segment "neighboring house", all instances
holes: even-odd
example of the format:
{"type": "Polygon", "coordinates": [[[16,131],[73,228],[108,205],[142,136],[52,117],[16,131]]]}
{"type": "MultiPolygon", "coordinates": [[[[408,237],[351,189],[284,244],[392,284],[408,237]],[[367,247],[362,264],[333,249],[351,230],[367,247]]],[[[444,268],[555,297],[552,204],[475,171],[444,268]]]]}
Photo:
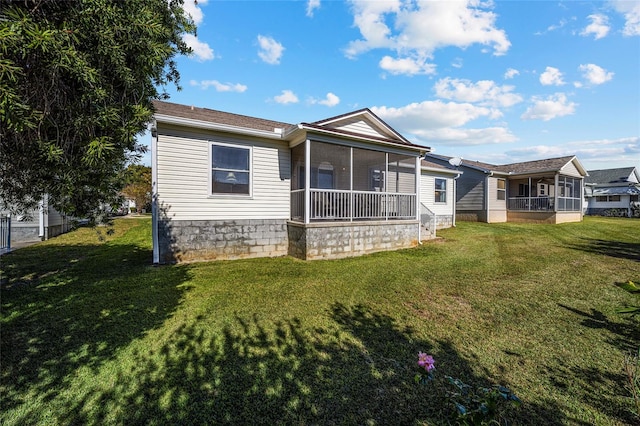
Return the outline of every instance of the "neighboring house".
{"type": "Polygon", "coordinates": [[[335,258],[415,246],[422,239],[432,236],[433,231],[420,227],[421,204],[444,219],[453,213],[453,179],[459,172],[420,162],[420,157],[430,150],[410,142],[366,108],[361,110],[311,123],[290,124],[195,107],[157,101],[152,130],[153,243],[155,263],[196,260],[289,255],[304,259],[335,258]],[[434,199],[435,189],[422,191],[420,181],[432,179],[446,179],[444,198],[434,199]]]}
{"type": "Polygon", "coordinates": [[[636,167],[627,167],[623,168],[609,169],[588,171],[589,175],[585,181],[585,196],[587,201],[586,214],[590,215],[621,216],[631,217],[640,215],[640,173],[636,167]]]}
{"type": "MultiPolygon", "coordinates": [[[[66,216],[60,213],[48,204],[46,195],[39,203],[39,207],[22,215],[11,215],[10,241],[11,247],[15,247],[21,243],[45,240],[69,231],[72,227],[72,221],[66,216]]],[[[9,211],[4,209],[0,211],[0,216],[9,216],[9,211]]]]}
{"type": "MultiPolygon", "coordinates": [[[[478,221],[491,223],[496,222],[536,222],[557,223],[581,221],[583,208],[583,181],[587,172],[575,156],[564,157],[501,165],[494,165],[475,161],[463,160],[458,168],[464,172],[457,180],[456,213],[457,220],[478,221]]],[[[428,153],[425,159],[443,165],[448,165],[452,157],[449,157],[428,153]]]]}

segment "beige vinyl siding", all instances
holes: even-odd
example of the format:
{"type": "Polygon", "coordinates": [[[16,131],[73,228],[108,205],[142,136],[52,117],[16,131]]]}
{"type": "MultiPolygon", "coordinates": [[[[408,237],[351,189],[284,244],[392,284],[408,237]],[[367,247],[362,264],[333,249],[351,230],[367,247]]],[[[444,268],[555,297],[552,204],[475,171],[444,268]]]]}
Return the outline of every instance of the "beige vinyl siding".
{"type": "Polygon", "coordinates": [[[583,177],[582,175],[575,166],[573,162],[570,162],[562,168],[561,173],[568,176],[575,177],[579,177],[579,178],[583,177]]]}
{"type": "Polygon", "coordinates": [[[454,187],[455,183],[453,179],[450,175],[432,173],[423,171],[421,175],[420,190],[420,202],[426,206],[437,215],[454,215],[454,187]],[[446,179],[446,203],[435,203],[435,178],[442,179],[446,179]]]}
{"type": "MultiPolygon", "coordinates": [[[[490,177],[488,180],[488,195],[489,207],[488,205],[490,211],[506,211],[506,200],[497,200],[497,186],[498,178],[490,177]]],[[[505,190],[507,185],[506,178],[505,180],[505,190]]],[[[507,195],[505,191],[505,198],[508,198],[508,193],[507,195]]]]}
{"type": "Polygon", "coordinates": [[[54,208],[50,207],[48,209],[48,221],[47,225],[50,226],[57,226],[66,223],[66,218],[56,210],[54,208]]]}
{"type": "Polygon", "coordinates": [[[328,126],[338,130],[347,131],[367,136],[382,137],[388,137],[389,135],[379,132],[378,130],[371,126],[372,125],[365,120],[359,118],[348,121],[341,121],[339,126],[333,125],[328,126]]]}
{"type": "Polygon", "coordinates": [[[290,187],[290,154],[288,146],[284,142],[264,140],[249,137],[245,139],[217,133],[186,131],[180,128],[159,125],[157,149],[159,207],[166,210],[166,215],[175,220],[271,219],[289,219],[290,187]],[[212,195],[210,185],[211,157],[210,144],[216,142],[252,148],[251,157],[251,196],[241,195],[212,195]]]}

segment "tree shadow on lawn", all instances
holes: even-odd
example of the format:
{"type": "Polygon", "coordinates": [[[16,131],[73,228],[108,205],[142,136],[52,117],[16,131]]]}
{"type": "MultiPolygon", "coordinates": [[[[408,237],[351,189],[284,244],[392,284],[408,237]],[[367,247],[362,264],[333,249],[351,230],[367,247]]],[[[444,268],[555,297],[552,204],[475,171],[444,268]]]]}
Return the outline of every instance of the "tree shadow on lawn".
{"type": "Polygon", "coordinates": [[[569,247],[573,249],[612,257],[631,260],[638,262],[640,262],[640,243],[631,243],[598,239],[582,238],[580,243],[569,245],[569,247]]]}
{"type": "MultiPolygon", "coordinates": [[[[433,354],[438,363],[438,368],[474,384],[490,384],[490,378],[475,376],[469,363],[459,355],[453,345],[446,342],[431,343],[415,339],[412,330],[399,328],[391,317],[374,312],[370,307],[359,305],[351,307],[336,303],[327,314],[336,326],[308,329],[298,318],[274,323],[235,315],[219,333],[201,326],[208,318],[202,317],[179,328],[153,353],[136,353],[132,369],[119,371],[111,388],[97,386],[80,400],[68,401],[63,420],[70,423],[163,424],[389,424],[444,423],[444,411],[449,409],[442,396],[413,380],[417,368],[417,351],[422,350],[433,354]]],[[[518,424],[563,424],[565,420],[558,406],[551,402],[543,407],[525,403],[525,414],[516,418],[518,424]]]]}
{"type": "Polygon", "coordinates": [[[603,329],[608,331],[612,334],[607,340],[608,343],[617,348],[624,353],[629,352],[636,352],[640,344],[640,325],[636,319],[630,316],[619,315],[615,316],[616,321],[609,318],[603,313],[595,309],[591,309],[591,312],[585,312],[575,308],[562,304],[557,305],[577,315],[582,318],[580,324],[586,327],[594,329],[603,329]]]}
{"type": "Polygon", "coordinates": [[[187,290],[178,286],[189,279],[189,267],[158,268],[151,266],[151,250],[133,245],[104,243],[61,246],[41,245],[25,248],[2,257],[2,332],[0,336],[0,389],[3,413],[13,409],[21,416],[15,423],[30,424],[36,423],[43,413],[20,407],[30,395],[46,402],[55,399],[69,384],[78,369],[87,367],[95,371],[106,361],[111,360],[118,349],[143,336],[150,330],[159,326],[174,313],[187,290]]]}

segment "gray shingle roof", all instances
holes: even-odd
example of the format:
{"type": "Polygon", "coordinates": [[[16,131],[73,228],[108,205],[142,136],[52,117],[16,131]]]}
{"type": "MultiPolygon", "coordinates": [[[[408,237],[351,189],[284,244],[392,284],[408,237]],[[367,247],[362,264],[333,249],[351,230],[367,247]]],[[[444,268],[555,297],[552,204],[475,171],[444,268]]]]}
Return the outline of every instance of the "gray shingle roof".
{"type": "Polygon", "coordinates": [[[592,170],[588,171],[589,175],[585,180],[586,183],[601,184],[613,184],[620,183],[625,185],[629,184],[627,180],[632,173],[633,173],[634,167],[626,167],[624,168],[607,169],[597,170],[592,170]]]}
{"type": "MultiPolygon", "coordinates": [[[[463,159],[462,165],[478,168],[490,172],[497,172],[515,174],[533,173],[547,171],[558,171],[574,158],[574,156],[566,156],[562,157],[546,159],[500,165],[496,165],[482,162],[463,159]]],[[[448,160],[453,157],[438,155],[441,159],[448,160]]]]}
{"type": "Polygon", "coordinates": [[[285,129],[292,126],[291,124],[271,120],[263,119],[215,110],[155,100],[153,102],[156,113],[159,114],[196,120],[211,122],[232,126],[258,130],[273,131],[275,127],[285,129]]]}

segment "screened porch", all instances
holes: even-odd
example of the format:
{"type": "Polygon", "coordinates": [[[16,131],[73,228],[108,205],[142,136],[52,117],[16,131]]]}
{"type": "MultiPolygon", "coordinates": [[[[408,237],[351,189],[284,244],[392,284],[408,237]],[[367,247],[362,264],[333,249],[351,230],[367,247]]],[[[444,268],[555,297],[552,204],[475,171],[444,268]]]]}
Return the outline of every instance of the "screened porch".
{"type": "Polygon", "coordinates": [[[315,141],[307,141],[294,147],[291,152],[292,158],[291,199],[291,220],[304,223],[339,221],[417,220],[417,199],[418,159],[416,153],[386,152],[355,146],[351,146],[315,141]]]}
{"type": "Polygon", "coordinates": [[[541,176],[522,178],[509,178],[508,191],[508,200],[507,209],[511,211],[556,212],[578,212],[582,210],[583,179],[561,175],[551,175],[549,176],[541,176]]]}

